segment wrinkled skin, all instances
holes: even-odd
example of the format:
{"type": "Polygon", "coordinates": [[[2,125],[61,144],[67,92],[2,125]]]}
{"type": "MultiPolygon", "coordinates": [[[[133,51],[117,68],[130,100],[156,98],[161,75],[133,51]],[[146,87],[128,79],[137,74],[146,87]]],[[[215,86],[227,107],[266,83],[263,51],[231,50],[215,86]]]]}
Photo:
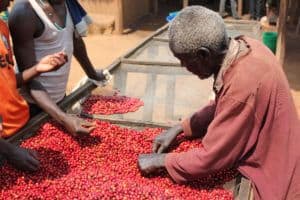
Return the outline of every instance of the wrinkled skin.
{"type": "Polygon", "coordinates": [[[175,140],[178,135],[183,131],[181,125],[176,125],[178,126],[175,126],[166,131],[165,131],[160,134],[154,139],[153,146],[153,153],[157,153],[159,154],[165,152],[175,140]]]}
{"type": "Polygon", "coordinates": [[[217,53],[210,50],[208,48],[202,47],[197,53],[185,54],[179,54],[175,52],[173,52],[174,56],[178,58],[180,61],[182,66],[186,68],[187,70],[196,75],[201,79],[206,79],[212,76],[212,75],[217,76],[218,73],[220,69],[222,62],[227,51],[226,50],[222,52],[217,53]]]}
{"type": "Polygon", "coordinates": [[[90,134],[90,132],[96,128],[95,123],[95,122],[93,123],[85,121],[75,116],[71,115],[66,115],[66,117],[64,121],[63,122],[64,127],[65,127],[72,136],[77,137],[82,135],[86,135],[90,134]]]}
{"type": "Polygon", "coordinates": [[[34,171],[38,170],[40,164],[38,160],[38,157],[35,151],[26,149],[21,147],[15,146],[12,144],[1,138],[1,136],[3,132],[2,118],[0,115],[0,156],[2,156],[13,166],[18,169],[25,171],[34,171]]]}
{"type": "Polygon", "coordinates": [[[140,154],[138,158],[138,167],[142,174],[144,175],[148,175],[156,171],[165,167],[165,155],[167,154],[140,154]]]}
{"type": "Polygon", "coordinates": [[[9,153],[6,157],[7,161],[16,168],[20,170],[34,172],[32,171],[37,171],[39,168],[40,163],[39,163],[37,154],[35,151],[27,149],[20,147],[15,147],[13,151],[9,153]]]}

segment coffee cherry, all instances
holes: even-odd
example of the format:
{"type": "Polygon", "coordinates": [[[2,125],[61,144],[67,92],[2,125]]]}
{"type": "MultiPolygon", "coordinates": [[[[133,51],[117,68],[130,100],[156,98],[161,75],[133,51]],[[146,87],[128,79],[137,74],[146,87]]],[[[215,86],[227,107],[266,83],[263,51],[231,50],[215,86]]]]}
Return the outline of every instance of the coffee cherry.
{"type": "MultiPolygon", "coordinates": [[[[205,178],[191,182],[185,185],[180,185],[176,184],[171,180],[166,171],[161,171],[149,178],[141,176],[136,163],[139,154],[151,152],[152,142],[153,138],[164,130],[157,128],[146,128],[142,130],[138,130],[125,128],[105,122],[96,120],[96,128],[90,135],[79,138],[74,138],[69,135],[65,129],[55,122],[51,121],[42,125],[35,136],[23,142],[21,146],[38,151],[41,166],[38,172],[34,173],[27,173],[19,171],[6,164],[0,168],[0,199],[83,199],[127,199],[131,200],[136,199],[184,199],[191,200],[195,199],[212,200],[226,200],[233,199],[233,193],[222,188],[222,186],[225,182],[234,178],[238,174],[237,170],[228,169],[210,175],[205,178]]],[[[133,100],[128,103],[128,97],[121,97],[121,99],[127,103],[121,103],[113,97],[108,98],[100,97],[102,103],[110,106],[100,108],[100,112],[107,113],[117,113],[136,109],[141,105],[140,101],[133,100]]],[[[182,152],[187,151],[192,148],[202,148],[201,140],[196,140],[190,141],[181,136],[177,138],[177,142],[171,149],[172,152],[182,152]]],[[[100,98],[92,96],[92,98],[100,98]]]]}

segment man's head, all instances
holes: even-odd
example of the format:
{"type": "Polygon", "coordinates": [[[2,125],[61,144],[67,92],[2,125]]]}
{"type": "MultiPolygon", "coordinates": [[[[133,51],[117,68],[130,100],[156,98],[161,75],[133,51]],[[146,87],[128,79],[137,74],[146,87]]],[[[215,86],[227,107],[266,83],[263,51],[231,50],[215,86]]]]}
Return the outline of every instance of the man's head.
{"type": "Polygon", "coordinates": [[[225,25],[223,19],[215,12],[201,6],[191,6],[183,9],[175,19],[171,22],[169,30],[169,36],[170,40],[169,44],[170,48],[174,54],[181,62],[181,64],[194,74],[198,75],[200,79],[205,79],[218,72],[227,49],[228,49],[228,38],[225,25]]]}
{"type": "Polygon", "coordinates": [[[8,8],[11,1],[14,1],[12,0],[0,0],[0,12],[4,11],[8,8]]]}

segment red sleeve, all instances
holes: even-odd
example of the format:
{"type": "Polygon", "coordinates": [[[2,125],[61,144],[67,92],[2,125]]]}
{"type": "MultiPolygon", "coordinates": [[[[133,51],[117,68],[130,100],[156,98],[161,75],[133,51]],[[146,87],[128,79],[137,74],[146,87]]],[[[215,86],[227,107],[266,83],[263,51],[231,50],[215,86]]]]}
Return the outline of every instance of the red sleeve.
{"type": "Polygon", "coordinates": [[[253,109],[247,104],[236,101],[235,99],[222,99],[217,108],[217,114],[211,123],[205,136],[202,141],[203,143],[203,148],[195,149],[182,153],[172,153],[167,155],[165,162],[166,168],[172,178],[177,182],[182,182],[203,177],[209,174],[225,168],[234,166],[245,154],[250,148],[248,144],[250,137],[256,137],[254,128],[255,126],[255,115],[253,109]]]}
{"type": "Polygon", "coordinates": [[[181,124],[185,135],[191,137],[203,137],[207,131],[207,129],[214,117],[215,111],[216,106],[215,101],[211,101],[210,103],[199,111],[195,113],[190,117],[184,120],[181,124]]]}

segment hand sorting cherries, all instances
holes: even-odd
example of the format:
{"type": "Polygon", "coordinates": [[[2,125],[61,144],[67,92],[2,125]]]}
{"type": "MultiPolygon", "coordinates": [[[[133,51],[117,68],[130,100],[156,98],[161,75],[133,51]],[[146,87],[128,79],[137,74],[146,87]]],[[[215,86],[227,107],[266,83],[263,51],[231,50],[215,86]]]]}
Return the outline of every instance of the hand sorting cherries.
{"type": "MultiPolygon", "coordinates": [[[[54,122],[48,122],[41,126],[41,127],[35,136],[23,142],[22,147],[33,149],[38,152],[41,165],[39,172],[29,174],[24,172],[18,171],[7,165],[0,167],[0,199],[190,199],[217,200],[221,199],[225,200],[233,199],[233,193],[222,188],[224,183],[234,178],[239,173],[235,170],[224,170],[200,180],[195,181],[186,185],[179,185],[174,183],[168,176],[166,171],[161,171],[157,174],[146,178],[141,175],[136,164],[138,155],[142,153],[150,153],[153,139],[163,130],[156,128],[146,128],[142,130],[131,129],[122,127],[105,122],[96,120],[96,128],[89,136],[85,136],[78,138],[74,138],[66,133],[66,131],[61,126],[54,122]]],[[[183,152],[193,148],[202,148],[201,141],[189,141],[182,137],[177,138],[178,143],[173,146],[171,152],[183,152]]],[[[117,103],[118,105],[108,112],[117,112],[116,107],[124,111],[126,106],[127,110],[130,104],[122,104],[117,103]]],[[[125,96],[121,99],[127,99],[125,96]]],[[[107,100],[112,103],[111,99],[107,100]]]]}
{"type": "Polygon", "coordinates": [[[137,98],[128,97],[124,96],[113,95],[113,96],[91,95],[84,101],[82,105],[83,109],[82,109],[84,113],[91,114],[100,114],[105,115],[116,114],[120,114],[137,111],[140,107],[144,105],[143,101],[137,98]]]}

